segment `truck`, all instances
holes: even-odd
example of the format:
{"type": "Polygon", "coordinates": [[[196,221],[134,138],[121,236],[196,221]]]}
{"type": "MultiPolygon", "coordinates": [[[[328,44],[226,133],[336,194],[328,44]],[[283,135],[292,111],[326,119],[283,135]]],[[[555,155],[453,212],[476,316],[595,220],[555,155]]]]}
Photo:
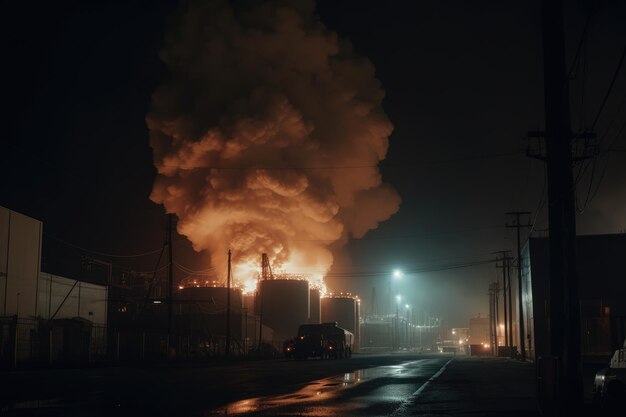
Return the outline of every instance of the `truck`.
{"type": "Polygon", "coordinates": [[[313,324],[304,324],[299,326],[298,334],[295,340],[295,348],[294,355],[296,358],[303,359],[311,357],[318,357],[321,359],[332,358],[336,359],[343,358],[350,358],[352,351],[354,336],[351,332],[338,326],[336,322],[331,323],[313,324]]]}
{"type": "Polygon", "coordinates": [[[623,347],[615,351],[610,361],[609,367],[601,370],[596,373],[594,383],[594,392],[593,403],[609,413],[623,412],[626,405],[626,340],[624,340],[623,347]]]}

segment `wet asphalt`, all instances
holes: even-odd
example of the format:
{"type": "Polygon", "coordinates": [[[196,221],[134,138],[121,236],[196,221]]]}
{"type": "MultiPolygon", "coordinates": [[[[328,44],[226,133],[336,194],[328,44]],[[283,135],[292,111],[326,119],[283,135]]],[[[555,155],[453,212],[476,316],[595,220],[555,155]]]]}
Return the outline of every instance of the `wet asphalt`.
{"type": "Polygon", "coordinates": [[[532,365],[513,361],[480,359],[436,354],[355,354],[351,359],[333,360],[283,360],[236,362],[205,364],[180,364],[90,369],[20,371],[0,373],[0,378],[9,384],[2,389],[2,415],[28,416],[210,416],[225,415],[248,416],[354,416],[505,415],[537,415],[534,394],[532,365]]]}

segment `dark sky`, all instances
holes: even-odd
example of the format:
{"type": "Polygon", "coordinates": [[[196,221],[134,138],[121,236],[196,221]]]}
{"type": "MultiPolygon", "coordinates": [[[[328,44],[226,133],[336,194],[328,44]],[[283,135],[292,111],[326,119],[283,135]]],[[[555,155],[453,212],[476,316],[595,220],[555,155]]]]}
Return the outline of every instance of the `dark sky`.
{"type": "MultiPolygon", "coordinates": [[[[328,28],[351,40],[358,53],[371,59],[387,96],[382,104],[394,126],[387,159],[381,164],[384,180],[395,187],[403,199],[399,213],[361,240],[351,241],[344,252],[337,254],[336,265],[327,281],[332,289],[357,292],[371,305],[371,288],[376,285],[380,309],[393,267],[408,271],[398,288],[418,310],[429,310],[456,325],[466,325],[468,316],[487,312],[487,284],[497,276],[493,264],[433,272],[421,272],[491,259],[496,250],[514,249],[513,231],[504,228],[506,210],[537,211],[544,182],[543,162],[524,157],[526,131],[544,128],[539,1],[405,1],[375,2],[318,0],[317,11],[328,28]]],[[[123,255],[150,252],[161,247],[164,227],[163,209],[148,200],[155,173],[145,120],[152,92],[169,74],[159,58],[169,15],[177,9],[177,2],[156,1],[78,2],[12,2],[5,4],[2,18],[3,68],[3,134],[0,162],[2,173],[1,205],[45,221],[47,264],[59,270],[76,271],[77,264],[61,254],[69,248],[57,239],[96,251],[123,255]]],[[[586,41],[571,76],[572,127],[576,132],[591,126],[626,43],[626,3],[617,0],[600,2],[572,1],[566,8],[567,61],[572,63],[587,15],[593,12],[586,41]]],[[[580,202],[586,199],[589,179],[602,186],[578,218],[579,233],[615,233],[626,230],[626,165],[623,152],[604,153],[582,173],[578,189],[580,202]]],[[[622,68],[595,129],[602,140],[602,149],[626,149],[626,131],[617,136],[626,119],[626,68],[622,68]]],[[[206,268],[207,256],[195,254],[183,239],[175,245],[180,264],[192,269],[206,268]]],[[[115,258],[120,267],[153,270],[156,254],[138,258],[115,258]]],[[[546,229],[545,203],[537,216],[536,229],[546,229]]]]}

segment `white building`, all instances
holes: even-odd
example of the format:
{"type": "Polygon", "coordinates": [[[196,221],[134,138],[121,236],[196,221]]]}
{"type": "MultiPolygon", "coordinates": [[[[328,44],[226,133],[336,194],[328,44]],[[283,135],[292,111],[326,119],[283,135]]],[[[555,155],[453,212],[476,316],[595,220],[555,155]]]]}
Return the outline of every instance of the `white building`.
{"type": "Polygon", "coordinates": [[[83,282],[77,280],[41,272],[41,262],[43,222],[0,206],[0,316],[17,316],[19,318],[56,319],[80,317],[99,325],[106,325],[108,292],[105,286],[83,282]]]}

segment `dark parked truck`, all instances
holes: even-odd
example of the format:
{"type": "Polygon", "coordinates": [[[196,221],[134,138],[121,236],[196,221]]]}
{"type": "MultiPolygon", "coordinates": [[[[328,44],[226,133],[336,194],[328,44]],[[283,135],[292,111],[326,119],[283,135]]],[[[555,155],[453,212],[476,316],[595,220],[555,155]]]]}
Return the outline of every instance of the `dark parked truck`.
{"type": "Polygon", "coordinates": [[[295,351],[295,356],[299,358],[316,357],[323,358],[346,358],[351,356],[354,336],[351,332],[339,327],[334,323],[310,324],[304,324],[299,327],[298,334],[296,338],[295,351]]]}

